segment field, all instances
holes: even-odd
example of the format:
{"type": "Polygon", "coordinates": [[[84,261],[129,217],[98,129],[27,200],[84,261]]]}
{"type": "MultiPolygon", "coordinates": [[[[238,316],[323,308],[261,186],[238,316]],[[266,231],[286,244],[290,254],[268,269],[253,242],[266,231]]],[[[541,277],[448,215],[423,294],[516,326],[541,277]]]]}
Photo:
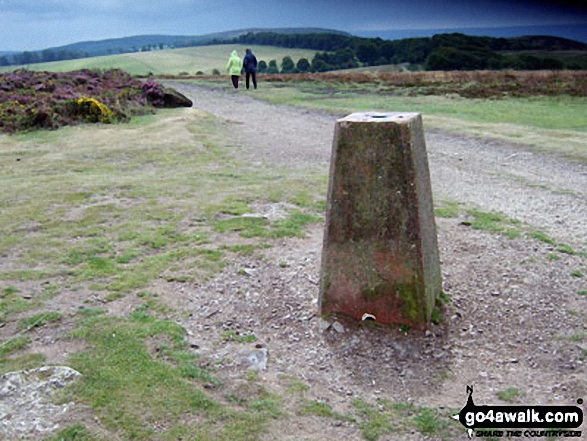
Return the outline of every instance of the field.
{"type": "MultiPolygon", "coordinates": [[[[367,110],[394,111],[411,111],[415,109],[422,113],[427,127],[441,129],[449,132],[489,138],[531,146],[537,151],[556,152],[587,163],[587,152],[584,141],[587,130],[587,74],[579,72],[512,72],[384,73],[359,74],[353,73],[342,73],[295,75],[266,75],[259,78],[262,85],[255,96],[274,104],[284,104],[324,111],[338,115],[367,110]]],[[[205,80],[192,80],[194,84],[220,89],[226,87],[226,81],[209,78],[205,80]]]]}
{"type": "Polygon", "coordinates": [[[262,77],[257,91],[232,90],[227,79],[165,80],[196,103],[193,108],[165,110],[123,124],[70,126],[58,129],[0,136],[0,373],[48,365],[68,365],[83,375],[54,398],[59,405],[70,403],[68,411],[28,410],[43,421],[31,433],[19,426],[33,419],[30,413],[13,411],[0,424],[6,439],[64,440],[321,440],[416,441],[465,439],[464,428],[449,417],[466,404],[465,384],[474,384],[476,404],[573,404],[586,394],[587,239],[586,98],[572,93],[484,99],[463,96],[475,88],[475,81],[394,85],[375,78],[350,81],[324,76],[304,81],[262,77]],[[316,308],[333,123],[338,115],[363,109],[421,111],[424,115],[444,281],[444,313],[435,317],[428,333],[337,319],[344,332],[335,331],[333,316],[322,322],[316,308]],[[250,359],[264,359],[266,365],[251,369],[250,359]]]}
{"type": "MultiPolygon", "coordinates": [[[[25,66],[11,66],[0,69],[0,71],[11,71],[22,67],[32,70],[44,70],[54,72],[64,72],[86,68],[93,69],[103,69],[118,68],[126,71],[134,75],[161,74],[178,74],[185,72],[194,75],[199,71],[210,75],[215,68],[223,74],[231,51],[236,49],[243,58],[246,47],[241,45],[214,45],[179,49],[144,52],[96,57],[47,63],[33,64],[25,66]]],[[[289,56],[296,62],[301,58],[312,59],[316,51],[300,49],[291,49],[267,46],[254,46],[250,47],[259,61],[264,60],[268,63],[272,60],[276,60],[279,66],[284,56],[289,56]]]]}

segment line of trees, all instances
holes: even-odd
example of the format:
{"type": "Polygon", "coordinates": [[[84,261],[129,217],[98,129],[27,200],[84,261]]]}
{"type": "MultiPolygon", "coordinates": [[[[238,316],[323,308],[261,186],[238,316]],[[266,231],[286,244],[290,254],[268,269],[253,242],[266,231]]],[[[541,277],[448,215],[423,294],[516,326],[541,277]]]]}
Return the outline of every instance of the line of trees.
{"type": "MultiPolygon", "coordinates": [[[[519,70],[560,69],[582,69],[579,65],[566,63],[556,58],[523,54],[508,54],[503,51],[540,50],[587,50],[587,44],[554,37],[527,37],[510,39],[486,37],[474,37],[461,34],[439,34],[429,38],[415,38],[391,41],[378,38],[364,38],[339,35],[311,34],[285,35],[270,33],[249,33],[224,42],[226,43],[267,45],[314,49],[318,50],[310,65],[310,72],[320,72],[364,66],[371,66],[406,63],[421,66],[427,70],[486,70],[515,69],[519,70]]],[[[291,70],[288,64],[286,70],[291,70]]]]}
{"type": "MultiPolygon", "coordinates": [[[[281,34],[270,32],[246,33],[234,38],[209,40],[193,39],[118,49],[118,53],[146,51],[172,47],[178,47],[221,44],[267,45],[289,48],[313,49],[318,51],[309,64],[309,72],[320,72],[364,66],[371,66],[408,63],[429,70],[461,70],[510,69],[528,70],[547,69],[576,69],[587,68],[587,60],[581,66],[548,56],[539,56],[527,54],[512,54],[507,51],[549,51],[572,50],[587,51],[587,44],[556,37],[530,37],[508,38],[476,37],[459,34],[439,34],[429,38],[414,38],[398,40],[383,40],[379,38],[365,38],[346,35],[325,33],[295,34],[281,34]]],[[[89,56],[87,52],[51,49],[37,52],[26,52],[0,57],[0,66],[17,65],[81,58],[89,56]]],[[[306,65],[298,66],[287,60],[284,67],[282,59],[281,71],[288,73],[297,71],[305,73],[306,65]]],[[[278,67],[269,63],[266,72],[280,71],[278,67]]],[[[117,52],[110,47],[108,53],[117,52]]]]}
{"type": "Polygon", "coordinates": [[[0,56],[0,66],[19,65],[66,60],[84,58],[90,55],[86,52],[66,50],[48,50],[50,49],[36,52],[32,51],[27,51],[20,53],[13,54],[9,56],[0,56]]]}

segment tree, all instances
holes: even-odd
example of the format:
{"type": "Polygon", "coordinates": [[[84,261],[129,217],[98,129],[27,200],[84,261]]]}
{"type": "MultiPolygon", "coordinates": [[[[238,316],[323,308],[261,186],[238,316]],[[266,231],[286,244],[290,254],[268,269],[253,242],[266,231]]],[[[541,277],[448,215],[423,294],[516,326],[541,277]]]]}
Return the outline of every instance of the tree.
{"type": "Polygon", "coordinates": [[[220,75],[220,71],[217,69],[213,69],[212,74],[215,75],[220,75]]]}
{"type": "Polygon", "coordinates": [[[358,45],[356,51],[357,58],[362,62],[366,64],[370,65],[374,64],[377,58],[379,58],[377,48],[375,44],[371,41],[367,40],[365,41],[361,41],[358,45]]]}
{"type": "Polygon", "coordinates": [[[297,70],[300,72],[309,72],[311,67],[309,61],[305,58],[300,58],[297,63],[296,66],[297,70]]]}
{"type": "Polygon", "coordinates": [[[267,72],[267,73],[271,74],[275,74],[279,73],[276,60],[271,60],[268,65],[267,72]]]}
{"type": "Polygon", "coordinates": [[[260,60],[258,63],[257,70],[258,73],[263,73],[267,71],[267,64],[264,60],[260,60]]]}
{"type": "Polygon", "coordinates": [[[334,69],[348,69],[358,67],[354,52],[351,48],[338,49],[334,54],[330,56],[330,63],[334,69]]]}
{"type": "Polygon", "coordinates": [[[318,59],[314,58],[312,62],[311,68],[312,72],[324,72],[330,70],[331,70],[331,68],[326,62],[321,59],[318,59]]]}
{"type": "Polygon", "coordinates": [[[295,69],[295,64],[290,56],[285,56],[282,61],[281,66],[281,73],[294,73],[295,69]]]}

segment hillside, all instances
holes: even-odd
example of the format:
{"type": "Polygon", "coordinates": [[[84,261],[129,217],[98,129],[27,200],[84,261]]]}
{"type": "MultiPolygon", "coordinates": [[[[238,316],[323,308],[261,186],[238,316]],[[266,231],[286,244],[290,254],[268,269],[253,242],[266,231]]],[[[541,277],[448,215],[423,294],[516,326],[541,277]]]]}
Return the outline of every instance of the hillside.
{"type": "MultiPolygon", "coordinates": [[[[362,38],[343,33],[316,33],[314,29],[291,29],[286,33],[252,30],[233,31],[205,36],[198,40],[178,40],[163,42],[164,36],[129,37],[124,44],[146,42],[144,47],[133,46],[131,53],[102,56],[98,58],[88,58],[80,49],[90,49],[89,43],[69,46],[65,49],[44,51],[40,54],[27,52],[13,55],[9,61],[6,57],[0,57],[0,66],[16,65],[30,69],[58,71],[87,68],[120,68],[136,74],[172,74],[201,72],[210,74],[215,69],[223,71],[225,60],[233,47],[242,50],[253,45],[261,60],[276,60],[279,65],[284,56],[289,55],[295,60],[306,57],[311,63],[299,68],[301,72],[317,72],[385,65],[403,65],[418,70],[530,70],[587,69],[587,44],[578,41],[552,36],[532,36],[508,38],[479,37],[456,33],[452,34],[438,34],[430,38],[416,38],[392,41],[388,40],[362,38]],[[168,53],[169,47],[187,46],[186,52],[168,53]],[[53,64],[38,64],[65,60],[78,60],[53,64]],[[281,48],[266,53],[266,47],[281,48]],[[225,45],[221,52],[216,49],[219,45],[225,45]]],[[[96,41],[92,50],[106,50],[116,52],[113,48],[117,40],[96,41]]],[[[296,73],[297,66],[290,66],[281,73],[296,73]]],[[[166,37],[177,39],[189,37],[166,37]]]]}
{"type": "MultiPolygon", "coordinates": [[[[313,50],[284,48],[268,46],[230,44],[232,45],[216,45],[164,50],[94,57],[79,59],[26,65],[27,69],[40,71],[63,72],[82,69],[105,69],[116,68],[124,70],[134,75],[161,74],[178,74],[186,72],[193,75],[199,71],[211,75],[214,69],[224,73],[227,61],[232,50],[238,50],[242,57],[246,47],[250,47],[256,55],[259,61],[264,60],[268,63],[271,60],[276,60],[279,65],[284,56],[290,56],[296,63],[301,57],[311,60],[315,53],[313,50]]],[[[13,71],[17,66],[0,67],[0,71],[13,71]]]]}
{"type": "MultiPolygon", "coordinates": [[[[73,58],[82,58],[105,55],[109,55],[172,48],[189,47],[220,42],[238,37],[245,34],[265,32],[278,33],[283,35],[302,34],[326,34],[352,36],[343,31],[319,28],[300,28],[250,28],[226,31],[200,35],[142,35],[107,39],[96,41],[84,41],[56,47],[52,47],[37,51],[24,52],[28,58],[24,62],[37,61],[56,61],[73,58]]],[[[17,52],[4,53],[0,51],[0,56],[5,55],[14,56],[17,52]]]]}

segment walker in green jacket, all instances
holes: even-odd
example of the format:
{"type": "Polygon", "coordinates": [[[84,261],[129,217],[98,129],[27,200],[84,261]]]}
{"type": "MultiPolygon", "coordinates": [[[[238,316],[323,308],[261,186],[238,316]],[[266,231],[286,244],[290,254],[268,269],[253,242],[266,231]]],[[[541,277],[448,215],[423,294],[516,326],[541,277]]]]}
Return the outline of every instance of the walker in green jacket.
{"type": "Polygon", "coordinates": [[[226,67],[226,70],[229,71],[229,72],[231,76],[235,75],[238,76],[241,74],[242,66],[243,64],[241,59],[240,59],[236,50],[234,50],[231,54],[230,58],[226,67]]]}

